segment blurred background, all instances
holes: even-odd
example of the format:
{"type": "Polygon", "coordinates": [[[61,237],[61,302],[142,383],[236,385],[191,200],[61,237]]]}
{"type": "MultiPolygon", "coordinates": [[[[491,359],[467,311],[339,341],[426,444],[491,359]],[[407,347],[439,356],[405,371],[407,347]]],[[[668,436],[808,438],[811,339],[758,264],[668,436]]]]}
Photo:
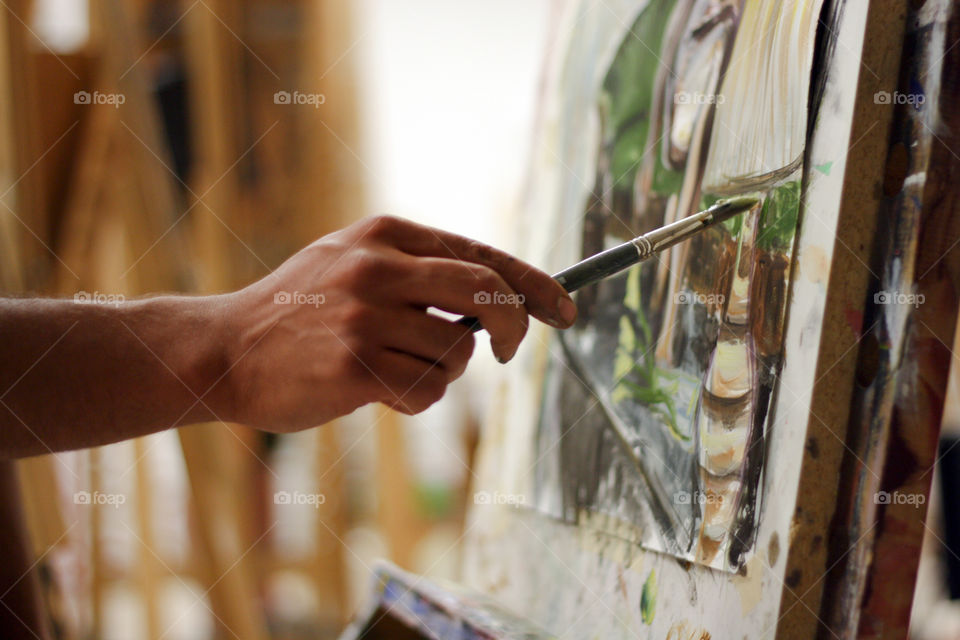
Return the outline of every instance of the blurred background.
{"type": "MultiPolygon", "coordinates": [[[[547,0],[512,2],[240,0],[13,0],[5,3],[0,26],[0,273],[4,293],[90,298],[168,291],[207,293],[238,288],[264,275],[305,244],[368,214],[390,212],[512,248],[513,238],[502,230],[524,173],[550,10],[547,0]]],[[[374,406],[322,428],[287,436],[267,436],[238,425],[201,425],[93,450],[23,460],[20,478],[47,603],[59,638],[334,638],[371,589],[370,566],[381,556],[417,573],[457,579],[476,441],[496,364],[481,343],[468,374],[450,389],[443,403],[411,419],[374,406]]]]}
{"type": "MultiPolygon", "coordinates": [[[[132,296],[161,291],[208,293],[236,289],[262,276],[313,239],[372,213],[393,213],[484,240],[512,251],[517,245],[511,218],[523,181],[538,101],[539,74],[557,8],[546,0],[465,2],[396,0],[6,0],[0,19],[0,280],[3,295],[132,296]]],[[[470,367],[438,406],[412,419],[372,406],[325,427],[290,436],[267,436],[233,424],[201,425],[93,450],[32,458],[19,463],[25,504],[47,606],[59,639],[334,638],[369,593],[373,559],[383,556],[418,574],[457,579],[479,427],[494,396],[497,365],[481,343],[470,367]]],[[[947,455],[934,487],[915,606],[915,638],[960,638],[960,558],[946,542],[960,537],[960,518],[944,512],[960,485],[960,457],[947,455]]],[[[958,442],[960,382],[953,375],[945,454],[958,442]]]]}

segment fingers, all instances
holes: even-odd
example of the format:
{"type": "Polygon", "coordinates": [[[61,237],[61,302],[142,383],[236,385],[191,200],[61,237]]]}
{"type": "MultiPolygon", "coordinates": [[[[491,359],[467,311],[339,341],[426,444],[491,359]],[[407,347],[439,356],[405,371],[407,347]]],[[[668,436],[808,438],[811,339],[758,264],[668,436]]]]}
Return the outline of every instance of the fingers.
{"type": "Polygon", "coordinates": [[[555,327],[562,328],[571,326],[576,318],[576,307],[562,286],[541,270],[504,252],[483,243],[444,231],[397,218],[377,217],[367,223],[367,232],[370,236],[388,243],[402,251],[415,256],[444,258],[450,260],[458,260],[484,266],[498,273],[513,291],[524,296],[524,304],[532,316],[555,327]]]}
{"type": "Polygon", "coordinates": [[[528,324],[524,298],[512,289],[497,272],[485,266],[441,258],[422,258],[416,261],[417,267],[406,274],[405,281],[399,289],[407,302],[419,306],[431,306],[453,313],[478,317],[491,338],[491,344],[495,357],[501,362],[509,361],[515,354],[526,332],[528,324]]]}
{"type": "Polygon", "coordinates": [[[389,323],[381,328],[379,340],[384,347],[418,358],[429,364],[437,364],[446,374],[448,384],[462,375],[474,350],[475,342],[473,335],[466,327],[429,314],[421,310],[410,308],[404,308],[390,315],[389,323]]]}
{"type": "Polygon", "coordinates": [[[378,357],[377,367],[383,388],[378,400],[384,404],[403,413],[410,415],[421,412],[442,398],[447,388],[447,376],[442,368],[406,354],[384,349],[378,357]]]}

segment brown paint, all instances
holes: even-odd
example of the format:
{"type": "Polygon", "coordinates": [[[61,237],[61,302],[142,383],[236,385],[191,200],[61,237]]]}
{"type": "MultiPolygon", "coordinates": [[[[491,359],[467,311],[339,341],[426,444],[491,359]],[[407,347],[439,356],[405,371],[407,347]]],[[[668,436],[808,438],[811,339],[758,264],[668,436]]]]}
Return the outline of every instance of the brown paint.
{"type": "Polygon", "coordinates": [[[800,569],[795,569],[787,575],[785,580],[785,584],[792,589],[794,589],[801,583],[802,577],[802,573],[800,569]]]}
{"type": "Polygon", "coordinates": [[[856,375],[858,384],[864,388],[872,384],[880,368],[880,347],[878,339],[874,333],[870,332],[862,339],[861,343],[858,363],[856,375]]]}
{"type": "Polygon", "coordinates": [[[890,148],[884,173],[883,180],[883,194],[889,197],[894,196],[901,191],[909,170],[909,155],[906,147],[902,142],[898,142],[890,148]]]}
{"type": "Polygon", "coordinates": [[[810,549],[811,553],[817,553],[820,549],[822,545],[823,541],[823,536],[818,534],[814,536],[811,540],[810,549]]]}
{"type": "Polygon", "coordinates": [[[770,567],[775,566],[779,558],[780,550],[779,536],[775,531],[771,536],[768,546],[767,553],[767,560],[770,567]]]}
{"type": "MultiPolygon", "coordinates": [[[[705,296],[711,294],[720,294],[729,290],[736,259],[737,245],[735,240],[724,227],[711,227],[692,239],[685,275],[692,290],[705,296]]],[[[710,317],[721,312],[720,305],[714,302],[718,297],[714,295],[707,304],[707,312],[710,317]]]]}
{"type": "Polygon", "coordinates": [[[789,257],[781,252],[771,252],[760,249],[755,252],[757,257],[751,282],[751,330],[753,334],[758,354],[763,357],[771,357],[779,354],[782,344],[789,269],[789,257]]]}

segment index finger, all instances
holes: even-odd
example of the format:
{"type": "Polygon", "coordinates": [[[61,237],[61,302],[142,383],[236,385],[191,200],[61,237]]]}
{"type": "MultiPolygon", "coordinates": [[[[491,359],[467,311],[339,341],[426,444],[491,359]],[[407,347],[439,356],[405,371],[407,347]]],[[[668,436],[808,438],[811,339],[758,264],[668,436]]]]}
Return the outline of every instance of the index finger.
{"type": "Polygon", "coordinates": [[[484,243],[449,232],[397,218],[383,218],[376,221],[383,228],[375,231],[381,238],[399,250],[414,256],[447,258],[483,265],[497,272],[515,292],[523,294],[528,313],[554,327],[563,328],[571,326],[576,318],[576,306],[561,285],[545,272],[505,252],[484,243]]]}

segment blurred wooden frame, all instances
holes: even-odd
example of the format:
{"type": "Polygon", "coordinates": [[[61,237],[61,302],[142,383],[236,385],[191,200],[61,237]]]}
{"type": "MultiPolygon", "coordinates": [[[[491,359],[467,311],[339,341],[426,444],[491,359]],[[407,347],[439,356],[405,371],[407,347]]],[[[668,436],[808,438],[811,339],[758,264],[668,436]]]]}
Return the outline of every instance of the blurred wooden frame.
{"type": "MultiPolygon", "coordinates": [[[[23,21],[9,20],[3,54],[20,56],[0,66],[4,87],[18,87],[17,99],[0,104],[0,123],[11,134],[2,150],[5,176],[21,175],[64,129],[71,127],[32,172],[27,172],[1,198],[24,219],[22,224],[0,207],[0,274],[6,291],[24,290],[70,296],[80,290],[107,290],[131,296],[152,291],[222,291],[244,284],[291,251],[360,217],[364,213],[366,174],[357,117],[357,72],[346,55],[356,42],[349,3],[289,1],[302,17],[299,48],[292,75],[280,69],[281,80],[261,71],[253,96],[259,101],[279,89],[325,94],[324,110],[285,108],[270,103],[253,115],[242,58],[254,54],[241,39],[251,2],[182,2],[183,49],[187,54],[189,83],[203,90],[192,92],[191,113],[194,162],[183,202],[138,55],[154,43],[137,41],[147,1],[99,0],[92,3],[91,45],[64,65],[58,56],[41,49],[24,56],[30,36],[23,21]],[[253,142],[267,131],[261,144],[285,165],[264,167],[272,181],[248,190],[237,175],[253,142]],[[43,96],[69,97],[80,89],[124,93],[123,106],[44,102],[43,96]],[[287,199],[281,225],[260,215],[278,194],[287,199]],[[270,132],[274,115],[288,119],[284,140],[277,144],[270,132]],[[44,86],[36,80],[46,66],[62,76],[55,87],[44,86]],[[251,248],[267,260],[252,259],[251,248]]],[[[199,555],[195,574],[210,590],[211,610],[225,636],[267,638],[260,579],[283,565],[268,556],[253,501],[264,499],[250,476],[264,471],[259,438],[245,428],[217,423],[182,429],[180,437],[189,476],[199,555]]],[[[394,558],[409,566],[424,521],[417,517],[399,417],[385,409],[378,413],[377,441],[382,456],[376,483],[382,509],[378,516],[394,558]]],[[[348,527],[346,499],[328,501],[321,510],[314,555],[302,569],[315,585],[322,604],[317,617],[335,626],[348,618],[345,535],[348,527]]],[[[37,556],[56,545],[68,528],[57,497],[56,461],[42,456],[22,463],[30,526],[37,556]]],[[[149,635],[160,636],[156,591],[167,570],[152,553],[148,456],[137,466],[136,483],[139,502],[136,514],[142,541],[136,575],[130,577],[144,597],[149,635]]],[[[316,430],[318,492],[345,497],[344,459],[335,424],[316,430]]],[[[92,549],[94,634],[102,633],[104,591],[108,579],[95,541],[92,549]]],[[[102,486],[95,467],[100,451],[91,451],[90,491],[102,486]]],[[[25,19],[30,13],[28,0],[15,0],[7,6],[25,19]]],[[[148,450],[143,440],[134,443],[137,457],[148,450]]],[[[94,541],[102,523],[92,514],[94,541]]]]}

